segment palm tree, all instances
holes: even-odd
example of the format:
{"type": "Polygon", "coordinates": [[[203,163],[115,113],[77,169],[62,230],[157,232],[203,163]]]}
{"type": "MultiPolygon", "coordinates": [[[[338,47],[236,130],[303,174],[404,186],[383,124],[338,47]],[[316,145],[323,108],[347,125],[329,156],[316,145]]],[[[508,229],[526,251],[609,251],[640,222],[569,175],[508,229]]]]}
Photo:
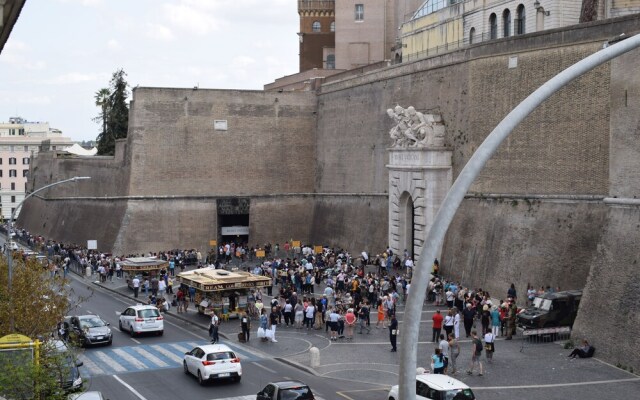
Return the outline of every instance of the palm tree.
{"type": "Polygon", "coordinates": [[[102,113],[101,117],[99,117],[102,121],[103,128],[102,135],[106,138],[107,124],[107,118],[110,93],[110,90],[107,88],[103,88],[95,93],[95,102],[96,106],[101,107],[102,113]]]}

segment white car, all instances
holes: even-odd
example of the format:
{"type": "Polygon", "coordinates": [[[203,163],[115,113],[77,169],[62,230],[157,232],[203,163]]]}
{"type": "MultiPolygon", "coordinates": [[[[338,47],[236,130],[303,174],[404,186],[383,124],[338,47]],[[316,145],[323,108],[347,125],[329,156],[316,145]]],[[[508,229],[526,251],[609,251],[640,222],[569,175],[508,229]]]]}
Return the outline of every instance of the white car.
{"type": "MultiPolygon", "coordinates": [[[[464,383],[447,375],[439,374],[430,374],[420,374],[416,376],[416,399],[419,400],[474,400],[475,396],[471,389],[464,383]]],[[[399,400],[399,388],[396,384],[391,389],[388,395],[388,400],[399,400]]]]}
{"type": "Polygon", "coordinates": [[[160,335],[162,335],[164,330],[163,318],[158,309],[158,308],[152,305],[145,305],[139,304],[134,306],[130,306],[121,313],[119,319],[119,329],[122,331],[129,331],[132,336],[147,332],[155,332],[160,335]]]}
{"type": "Polygon", "coordinates": [[[197,377],[199,384],[204,385],[208,380],[219,379],[231,379],[240,382],[242,375],[242,369],[240,359],[228,346],[221,344],[199,346],[186,353],[183,359],[183,369],[186,374],[192,374],[197,377]]]}

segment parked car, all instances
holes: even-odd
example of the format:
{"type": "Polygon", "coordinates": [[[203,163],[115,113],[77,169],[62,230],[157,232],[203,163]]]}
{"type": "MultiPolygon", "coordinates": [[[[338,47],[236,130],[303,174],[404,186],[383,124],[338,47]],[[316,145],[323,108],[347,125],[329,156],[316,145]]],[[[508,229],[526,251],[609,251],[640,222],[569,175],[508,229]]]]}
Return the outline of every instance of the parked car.
{"type": "Polygon", "coordinates": [[[572,290],[545,294],[534,298],[533,305],[523,310],[518,314],[517,319],[518,326],[527,329],[533,329],[555,327],[573,326],[578,310],[582,294],[582,290],[572,290]]]}
{"type": "Polygon", "coordinates": [[[201,385],[205,384],[207,381],[217,379],[230,379],[239,382],[242,376],[242,368],[240,360],[231,348],[222,344],[197,346],[190,351],[185,353],[183,360],[183,369],[186,374],[192,374],[197,377],[198,381],[201,385]]]}
{"type": "Polygon", "coordinates": [[[120,314],[119,321],[119,329],[122,331],[129,331],[132,336],[147,332],[155,332],[159,335],[163,334],[164,328],[163,319],[158,308],[153,305],[146,305],[138,304],[127,308],[120,314]]]}
{"type": "Polygon", "coordinates": [[[99,316],[93,315],[83,315],[81,316],[71,316],[65,317],[65,322],[68,322],[68,327],[71,337],[76,339],[82,347],[99,344],[103,344],[112,345],[112,332],[109,326],[110,324],[101,319],[99,316]]]}
{"type": "Polygon", "coordinates": [[[44,346],[48,346],[53,351],[58,354],[59,358],[55,365],[47,365],[45,369],[54,379],[59,380],[61,387],[67,392],[74,392],[80,390],[82,387],[83,381],[80,372],[79,367],[83,366],[83,362],[77,360],[70,351],[66,343],[61,340],[52,340],[45,343],[44,346]]]}
{"type": "Polygon", "coordinates": [[[309,386],[299,381],[280,381],[276,382],[272,382],[268,384],[257,394],[256,399],[259,400],[315,400],[314,394],[309,386]]]}
{"type": "MultiPolygon", "coordinates": [[[[416,400],[474,400],[475,396],[472,390],[464,383],[458,380],[443,374],[425,374],[418,374],[416,377],[416,400]]],[[[388,400],[399,400],[399,386],[395,385],[390,390],[388,396],[388,400]]]]}

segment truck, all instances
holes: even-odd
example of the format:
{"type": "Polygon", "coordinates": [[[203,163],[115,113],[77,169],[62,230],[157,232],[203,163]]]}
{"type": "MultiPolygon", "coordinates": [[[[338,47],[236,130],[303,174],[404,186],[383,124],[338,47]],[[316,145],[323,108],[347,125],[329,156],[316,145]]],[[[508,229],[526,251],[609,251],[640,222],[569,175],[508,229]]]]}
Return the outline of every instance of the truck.
{"type": "Polygon", "coordinates": [[[533,304],[520,312],[517,316],[517,322],[518,326],[524,329],[536,329],[558,327],[572,327],[576,317],[582,295],[582,290],[568,290],[570,291],[552,292],[548,292],[534,298],[533,304]]]}

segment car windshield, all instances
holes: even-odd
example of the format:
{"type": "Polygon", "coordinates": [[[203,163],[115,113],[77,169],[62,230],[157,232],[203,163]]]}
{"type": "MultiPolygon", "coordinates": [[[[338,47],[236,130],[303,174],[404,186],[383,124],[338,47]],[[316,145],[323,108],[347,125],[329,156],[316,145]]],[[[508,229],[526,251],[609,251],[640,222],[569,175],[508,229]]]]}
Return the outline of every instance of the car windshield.
{"type": "Polygon", "coordinates": [[[210,361],[232,359],[236,358],[235,354],[233,352],[227,351],[225,352],[220,352],[207,354],[207,360],[210,361]]]}
{"type": "Polygon", "coordinates": [[[142,310],[138,310],[138,316],[141,318],[155,318],[160,316],[159,311],[156,309],[146,309],[142,310]]]}
{"type": "Polygon", "coordinates": [[[449,390],[442,392],[442,400],[474,400],[475,397],[471,389],[456,389],[454,390],[449,390]]]}
{"type": "Polygon", "coordinates": [[[280,390],[279,400],[300,400],[313,399],[313,394],[308,386],[301,386],[299,387],[294,387],[280,390]]]}
{"type": "Polygon", "coordinates": [[[534,300],[533,304],[534,308],[541,309],[539,310],[549,311],[551,307],[552,301],[553,300],[548,299],[544,299],[540,297],[536,297],[534,300]]]}
{"type": "Polygon", "coordinates": [[[99,327],[105,326],[105,324],[103,320],[102,320],[98,317],[91,317],[89,318],[84,318],[80,320],[80,326],[82,329],[86,329],[90,328],[99,327]]]}

